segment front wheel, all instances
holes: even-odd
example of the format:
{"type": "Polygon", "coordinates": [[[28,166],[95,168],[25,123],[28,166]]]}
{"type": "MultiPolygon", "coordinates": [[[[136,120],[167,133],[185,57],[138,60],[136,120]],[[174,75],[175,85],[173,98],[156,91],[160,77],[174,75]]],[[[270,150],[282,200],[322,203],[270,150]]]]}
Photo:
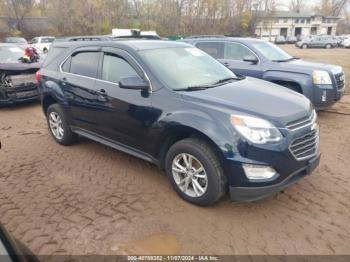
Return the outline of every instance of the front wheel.
{"type": "Polygon", "coordinates": [[[328,44],[324,47],[327,49],[333,48],[332,47],[332,45],[331,44],[328,44]]]}
{"type": "Polygon", "coordinates": [[[76,134],[72,132],[67,122],[64,112],[59,104],[53,104],[49,106],[47,111],[47,115],[46,115],[49,128],[51,134],[57,143],[64,145],[69,145],[75,142],[77,138],[76,134]]]}
{"type": "Polygon", "coordinates": [[[195,138],[188,138],[175,143],[169,150],[166,157],[166,172],[170,180],[173,187],[180,197],[187,201],[197,205],[204,206],[212,205],[220,199],[224,194],[226,190],[226,178],[224,175],[222,165],[218,156],[210,146],[205,141],[195,138]]]}
{"type": "Polygon", "coordinates": [[[305,44],[303,44],[302,47],[302,49],[307,49],[309,47],[305,44]]]}

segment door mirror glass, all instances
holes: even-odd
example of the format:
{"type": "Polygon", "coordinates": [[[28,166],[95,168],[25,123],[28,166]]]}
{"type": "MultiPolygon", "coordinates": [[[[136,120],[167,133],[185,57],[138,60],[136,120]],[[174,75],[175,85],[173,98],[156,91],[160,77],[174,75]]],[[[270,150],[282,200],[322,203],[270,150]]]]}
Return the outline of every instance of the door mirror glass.
{"type": "Polygon", "coordinates": [[[120,79],[119,84],[120,88],[129,89],[144,90],[148,90],[149,86],[149,84],[140,77],[138,76],[130,76],[132,77],[128,77],[122,78],[120,79]]]}
{"type": "Polygon", "coordinates": [[[245,62],[249,62],[253,64],[259,63],[258,62],[258,61],[257,57],[250,55],[246,56],[245,56],[243,60],[245,62]]]}

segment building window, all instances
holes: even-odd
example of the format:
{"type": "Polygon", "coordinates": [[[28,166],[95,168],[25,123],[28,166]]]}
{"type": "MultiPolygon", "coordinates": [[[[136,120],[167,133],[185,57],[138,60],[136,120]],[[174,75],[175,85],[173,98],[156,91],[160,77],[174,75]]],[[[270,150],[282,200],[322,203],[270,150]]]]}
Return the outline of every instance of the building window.
{"type": "Polygon", "coordinates": [[[286,23],[288,22],[288,19],[284,19],[283,22],[286,23]]]}
{"type": "Polygon", "coordinates": [[[309,17],[306,21],[307,25],[308,24],[310,23],[310,19],[309,17]]]}
{"type": "Polygon", "coordinates": [[[305,20],[303,19],[301,19],[301,23],[305,23],[305,20]]]}
{"type": "Polygon", "coordinates": [[[296,18],[295,23],[299,23],[299,19],[297,19],[296,18]]]}

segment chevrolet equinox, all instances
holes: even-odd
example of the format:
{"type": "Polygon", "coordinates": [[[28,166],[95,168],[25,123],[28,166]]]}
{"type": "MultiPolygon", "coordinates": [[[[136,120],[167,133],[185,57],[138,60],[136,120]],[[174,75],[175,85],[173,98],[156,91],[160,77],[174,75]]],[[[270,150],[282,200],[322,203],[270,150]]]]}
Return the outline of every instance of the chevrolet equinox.
{"type": "Polygon", "coordinates": [[[59,42],[53,45],[37,77],[43,110],[47,118],[49,129],[53,137],[59,144],[68,145],[76,141],[78,135],[88,138],[153,163],[165,170],[175,191],[185,200],[198,205],[210,205],[217,202],[228,190],[232,199],[238,201],[254,201],[273,195],[311,173],[319,163],[319,132],[316,113],[310,101],[300,94],[272,83],[248,77],[239,77],[206,53],[188,44],[164,41],[135,41],[59,42]]]}

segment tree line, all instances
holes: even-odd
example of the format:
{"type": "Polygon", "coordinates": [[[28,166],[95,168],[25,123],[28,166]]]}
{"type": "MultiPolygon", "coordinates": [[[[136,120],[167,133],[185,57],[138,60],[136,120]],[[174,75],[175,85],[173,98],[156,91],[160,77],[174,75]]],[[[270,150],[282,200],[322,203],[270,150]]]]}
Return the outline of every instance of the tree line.
{"type": "MultiPolygon", "coordinates": [[[[57,36],[110,34],[112,28],[139,28],[143,30],[156,30],[161,36],[178,35],[209,34],[242,35],[254,35],[255,26],[260,20],[276,11],[278,0],[39,0],[1,0],[0,5],[0,16],[12,17],[12,21],[16,21],[15,26],[12,25],[13,34],[22,34],[27,36],[36,32],[35,26],[28,26],[25,19],[32,18],[47,18],[48,23],[46,27],[47,32],[40,32],[57,36]]],[[[349,0],[321,0],[321,4],[314,9],[319,13],[329,15],[342,15],[349,0]]],[[[289,10],[301,11],[307,0],[289,0],[289,10]]]]}

